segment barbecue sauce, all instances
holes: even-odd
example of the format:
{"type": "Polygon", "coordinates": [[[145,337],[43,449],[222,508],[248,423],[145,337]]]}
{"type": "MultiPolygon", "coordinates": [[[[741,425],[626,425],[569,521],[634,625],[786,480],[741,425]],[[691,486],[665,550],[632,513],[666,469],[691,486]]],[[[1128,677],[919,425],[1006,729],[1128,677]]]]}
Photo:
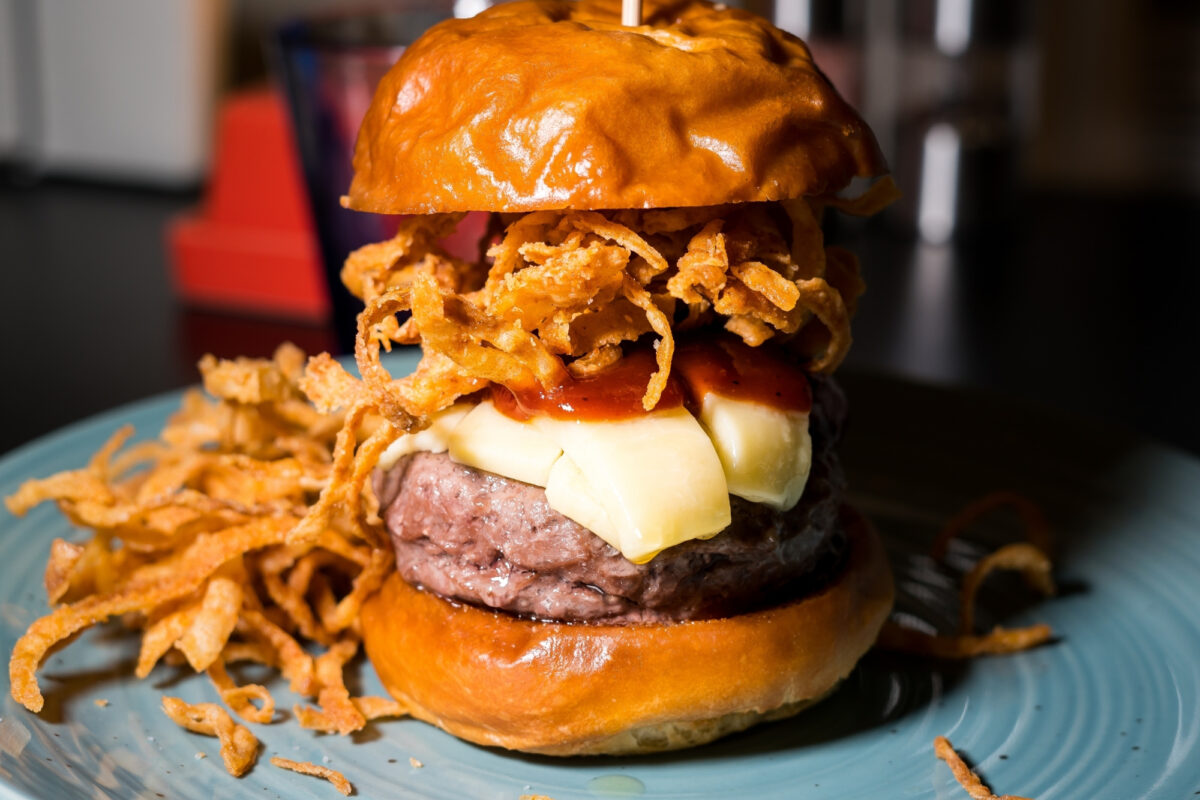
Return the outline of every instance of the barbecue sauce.
{"type": "MultiPolygon", "coordinates": [[[[801,369],[765,347],[753,348],[727,335],[711,334],[691,338],[678,343],[667,385],[655,410],[665,410],[685,405],[694,410],[708,393],[758,403],[784,411],[809,412],[812,402],[809,384],[801,369]]],[[[648,382],[658,368],[653,349],[642,347],[629,352],[613,367],[597,375],[568,381],[549,390],[537,386],[515,390],[499,385],[492,386],[492,401],[498,410],[511,418],[524,421],[536,416],[585,421],[608,421],[632,418],[646,413],[642,401],[648,382]]]]}
{"type": "Polygon", "coordinates": [[[769,345],[750,347],[738,339],[725,335],[706,335],[685,341],[678,347],[673,360],[672,374],[679,376],[687,388],[687,397],[698,404],[706,394],[711,393],[732,399],[753,402],[780,410],[806,413],[811,410],[812,400],[810,387],[804,372],[769,345]]]}

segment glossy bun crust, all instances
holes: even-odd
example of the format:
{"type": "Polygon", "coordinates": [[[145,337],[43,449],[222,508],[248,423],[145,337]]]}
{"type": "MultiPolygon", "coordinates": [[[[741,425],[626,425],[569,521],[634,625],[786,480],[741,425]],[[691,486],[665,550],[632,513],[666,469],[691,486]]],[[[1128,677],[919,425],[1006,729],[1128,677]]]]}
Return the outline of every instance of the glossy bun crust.
{"type": "Polygon", "coordinates": [[[698,745],[763,721],[787,717],[829,693],[872,645],[892,605],[892,579],[880,540],[864,519],[848,509],[842,517],[852,546],[844,571],[820,592],[767,610],[721,619],[658,625],[604,626],[537,622],[451,603],[409,586],[395,573],[364,606],[361,619],[366,651],[386,689],[409,708],[412,715],[478,744],[552,755],[645,753],[698,745]]]}
{"type": "Polygon", "coordinates": [[[410,47],[381,82],[357,139],[348,204],[352,209],[382,213],[426,213],[475,210],[520,212],[544,209],[605,209],[715,205],[729,202],[770,201],[837,192],[856,176],[875,176],[887,170],[871,131],[814,65],[805,44],[757,16],[695,0],[647,0],[640,28],[621,27],[619,0],[524,0],[492,7],[473,18],[449,20],[434,27],[410,47]]]}

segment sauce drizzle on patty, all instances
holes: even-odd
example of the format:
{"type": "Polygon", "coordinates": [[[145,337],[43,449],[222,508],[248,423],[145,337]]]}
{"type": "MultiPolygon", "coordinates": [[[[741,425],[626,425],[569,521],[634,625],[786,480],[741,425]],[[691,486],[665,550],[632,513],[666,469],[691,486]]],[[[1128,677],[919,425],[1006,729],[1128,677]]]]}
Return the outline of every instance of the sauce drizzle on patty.
{"type": "MultiPolygon", "coordinates": [[[[693,408],[709,393],[757,403],[786,411],[809,412],[812,406],[811,390],[804,372],[768,347],[752,348],[729,336],[717,334],[694,337],[681,343],[674,357],[672,374],[655,410],[664,410],[686,405],[693,408]]],[[[555,418],[588,421],[611,421],[645,415],[642,400],[646,385],[657,368],[653,351],[645,346],[627,352],[615,366],[597,375],[568,381],[549,391],[538,386],[515,389],[493,384],[490,397],[498,410],[511,418],[524,421],[539,415],[555,418]]]]}

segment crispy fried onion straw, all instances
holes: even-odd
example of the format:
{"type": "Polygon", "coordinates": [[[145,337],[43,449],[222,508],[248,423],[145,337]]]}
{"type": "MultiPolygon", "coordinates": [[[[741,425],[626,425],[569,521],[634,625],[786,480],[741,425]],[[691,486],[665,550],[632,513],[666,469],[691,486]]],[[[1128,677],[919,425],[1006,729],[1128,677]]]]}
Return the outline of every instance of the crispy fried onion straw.
{"type": "Polygon", "coordinates": [[[351,795],[354,790],[352,785],[343,774],[328,767],[314,764],[310,762],[300,762],[276,756],[269,759],[272,766],[304,775],[319,777],[329,781],[338,792],[345,796],[351,795]]]}
{"type": "Polygon", "coordinates": [[[259,745],[257,738],[246,728],[234,722],[226,710],[212,703],[189,704],[178,698],[164,696],[162,703],[163,710],[173,722],[194,732],[218,738],[220,745],[220,754],[228,772],[235,776],[242,776],[256,762],[259,745]]]}
{"type": "Polygon", "coordinates": [[[1010,507],[1018,514],[1024,526],[1025,535],[1029,542],[1046,554],[1053,551],[1049,525],[1040,508],[1025,496],[1011,491],[997,491],[989,494],[967,505],[943,527],[931,548],[931,556],[938,561],[944,560],[951,541],[961,536],[975,521],[1000,508],[1010,507]]]}
{"type": "Polygon", "coordinates": [[[934,742],[934,751],[936,756],[948,765],[955,779],[970,796],[974,800],[1029,800],[1031,799],[1012,795],[997,796],[985,785],[975,772],[969,768],[947,738],[938,735],[934,742]]]}
{"type": "MultiPolygon", "coordinates": [[[[346,664],[359,653],[358,611],[393,568],[393,557],[367,482],[379,454],[401,431],[375,411],[366,388],[328,357],[315,359],[306,374],[302,352],[285,344],[271,360],[206,358],[200,363],[205,385],[215,400],[190,392],[156,441],[128,444],[132,429],[120,429],[83,468],[28,482],[5,501],[13,513],[22,514],[41,501],[54,501],[70,521],[94,530],[87,542],[53,541],[45,574],[47,597],[57,608],[31,625],[15,646],[8,666],[12,697],[33,711],[44,706],[35,671],[51,649],[87,628],[118,616],[142,629],[135,675],[146,678],[160,661],[174,659],[209,677],[223,704],[248,723],[270,724],[276,717],[276,700],[264,686],[237,681],[237,662],[252,661],[278,668],[295,693],[316,701],[317,707],[296,705],[300,724],[322,731],[353,732],[375,719],[405,715],[407,709],[389,698],[351,696],[342,677],[346,664]],[[314,656],[306,642],[327,648],[314,656]]],[[[254,736],[213,703],[190,706],[167,697],[163,706],[170,717],[193,730],[220,737],[227,769],[239,775],[253,764],[258,745],[254,736]]]]}
{"type": "Polygon", "coordinates": [[[462,215],[431,215],[404,220],[393,240],[360,248],[346,260],[343,282],[365,302],[356,350],[359,369],[381,414],[400,429],[493,382],[515,388],[558,386],[569,374],[579,378],[609,367],[621,356],[621,344],[654,335],[658,368],[642,395],[645,409],[654,409],[666,385],[673,355],[673,332],[716,322],[754,347],[777,337],[804,358],[811,372],[832,372],[850,348],[850,319],[863,288],[856,259],[845,250],[825,247],[818,217],[826,204],[866,214],[894,199],[894,184],[881,180],[856,200],[822,199],[698,208],[633,211],[537,211],[513,219],[487,250],[486,270],[450,257],[435,241],[455,227],[462,215]],[[416,373],[395,382],[379,362],[379,352],[394,343],[422,343],[425,355],[416,373]],[[401,325],[396,315],[407,310],[412,315],[401,325]]]}
{"type": "Polygon", "coordinates": [[[1015,652],[1035,647],[1050,640],[1054,633],[1049,625],[1040,623],[1021,628],[996,627],[984,634],[973,633],[978,590],[987,576],[997,570],[1009,570],[1021,572],[1030,586],[1046,596],[1052,596],[1056,591],[1051,562],[1045,551],[1050,547],[1050,532],[1040,509],[1028,499],[1010,492],[992,494],[969,505],[947,523],[934,542],[933,555],[939,559],[944,555],[952,538],[959,535],[977,518],[995,509],[1010,505],[1017,507],[1026,523],[1026,534],[1038,543],[1022,542],[1005,545],[977,561],[962,579],[959,630],[955,635],[930,634],[889,621],[882,630],[878,642],[881,648],[944,659],[959,659],[1015,652]]]}

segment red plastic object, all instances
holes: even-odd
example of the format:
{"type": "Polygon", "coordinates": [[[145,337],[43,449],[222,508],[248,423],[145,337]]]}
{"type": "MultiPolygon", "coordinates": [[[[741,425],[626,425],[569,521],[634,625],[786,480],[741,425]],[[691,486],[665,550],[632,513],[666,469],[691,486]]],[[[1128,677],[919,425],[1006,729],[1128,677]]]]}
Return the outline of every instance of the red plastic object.
{"type": "Polygon", "coordinates": [[[236,93],[224,101],[219,114],[214,172],[202,209],[175,219],[167,230],[177,290],[186,301],[204,306],[315,321],[325,321],[331,312],[319,248],[310,213],[284,101],[267,89],[236,93]]]}

